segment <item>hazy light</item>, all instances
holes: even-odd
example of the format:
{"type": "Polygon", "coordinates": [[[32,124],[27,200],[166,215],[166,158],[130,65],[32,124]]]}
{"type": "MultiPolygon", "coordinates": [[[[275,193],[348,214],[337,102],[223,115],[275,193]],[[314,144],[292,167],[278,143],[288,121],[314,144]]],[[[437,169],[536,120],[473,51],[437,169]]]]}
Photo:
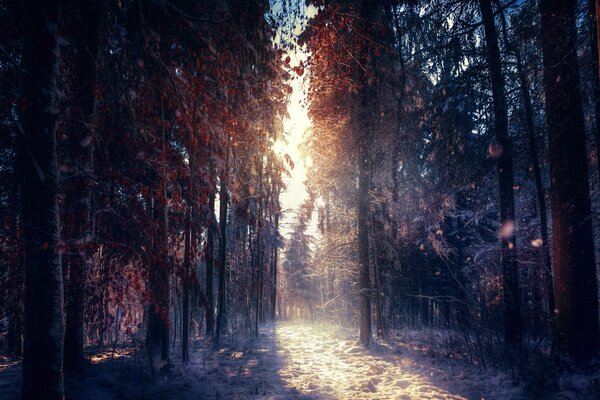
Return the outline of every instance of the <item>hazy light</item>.
{"type": "MultiPolygon", "coordinates": [[[[304,135],[310,128],[310,121],[307,114],[307,102],[306,97],[310,73],[308,69],[304,69],[300,77],[292,68],[307,64],[308,53],[300,47],[295,51],[290,51],[282,55],[284,59],[289,57],[290,72],[292,79],[288,83],[293,89],[288,105],[288,111],[289,117],[283,121],[284,133],[284,140],[278,140],[273,145],[273,150],[281,156],[285,161],[288,156],[294,165],[292,169],[289,162],[285,162],[290,176],[283,175],[287,187],[280,197],[281,207],[284,212],[280,223],[282,235],[287,236],[291,230],[295,212],[308,198],[308,194],[304,183],[307,178],[307,168],[306,163],[311,161],[302,159],[300,148],[304,135]]],[[[311,17],[317,12],[313,6],[304,9],[306,17],[311,17]]],[[[293,34],[297,35],[301,33],[300,16],[298,22],[294,22],[294,30],[293,34]]]]}
{"type": "Polygon", "coordinates": [[[534,247],[539,248],[543,246],[543,240],[539,238],[538,238],[531,241],[531,245],[534,247]]]}
{"type": "Polygon", "coordinates": [[[500,229],[499,235],[501,239],[510,239],[513,235],[515,231],[515,226],[513,221],[508,220],[503,223],[500,229]]]}

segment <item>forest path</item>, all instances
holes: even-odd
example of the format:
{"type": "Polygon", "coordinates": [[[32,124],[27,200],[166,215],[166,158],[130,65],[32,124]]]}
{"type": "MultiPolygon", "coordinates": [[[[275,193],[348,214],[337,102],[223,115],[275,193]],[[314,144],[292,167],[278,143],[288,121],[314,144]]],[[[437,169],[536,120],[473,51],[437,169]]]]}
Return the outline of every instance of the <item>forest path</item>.
{"type": "MultiPolygon", "coordinates": [[[[444,399],[527,399],[523,389],[513,384],[507,373],[484,370],[476,366],[434,355],[440,352],[432,348],[433,338],[424,332],[405,334],[405,342],[393,334],[394,340],[385,341],[376,340],[367,350],[358,344],[357,331],[328,324],[296,323],[269,324],[261,326],[258,338],[237,337],[225,338],[218,350],[211,349],[210,342],[195,341],[189,362],[183,364],[174,353],[172,365],[152,383],[148,382],[147,358],[145,352],[139,351],[112,358],[97,359],[87,370],[85,380],[67,380],[67,398],[81,400],[136,399],[157,400],[240,399],[297,400],[444,399]]],[[[18,399],[20,390],[20,363],[0,363],[0,399],[18,399]]]]}
{"type": "Polygon", "coordinates": [[[317,398],[334,399],[449,399],[482,398],[477,388],[469,388],[462,382],[458,386],[453,381],[465,381],[465,373],[451,368],[440,369],[433,366],[430,360],[421,360],[407,347],[376,341],[367,350],[358,344],[355,332],[329,325],[317,324],[279,324],[274,329],[277,353],[283,361],[279,371],[279,376],[286,385],[303,393],[317,398]]]}

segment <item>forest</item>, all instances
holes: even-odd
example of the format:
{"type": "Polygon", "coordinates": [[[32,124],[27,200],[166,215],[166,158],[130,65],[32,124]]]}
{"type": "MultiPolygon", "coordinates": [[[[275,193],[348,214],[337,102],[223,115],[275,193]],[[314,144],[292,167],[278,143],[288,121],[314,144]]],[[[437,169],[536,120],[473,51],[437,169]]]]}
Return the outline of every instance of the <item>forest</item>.
{"type": "Polygon", "coordinates": [[[598,288],[600,249],[600,0],[0,0],[0,399],[354,399],[600,399],[600,332],[598,288]]]}

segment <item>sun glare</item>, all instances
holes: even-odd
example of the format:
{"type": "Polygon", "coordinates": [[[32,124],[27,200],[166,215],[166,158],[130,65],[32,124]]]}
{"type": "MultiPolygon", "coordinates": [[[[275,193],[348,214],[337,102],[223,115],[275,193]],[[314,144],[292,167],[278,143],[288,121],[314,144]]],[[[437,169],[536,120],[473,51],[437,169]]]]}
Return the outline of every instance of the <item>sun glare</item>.
{"type": "MultiPolygon", "coordinates": [[[[310,129],[310,121],[307,114],[307,104],[306,97],[308,82],[308,73],[298,76],[292,72],[293,77],[288,84],[292,87],[293,91],[290,97],[288,105],[288,117],[284,121],[284,139],[276,141],[273,145],[274,151],[286,160],[288,172],[284,178],[287,187],[280,197],[281,205],[283,211],[282,222],[282,233],[285,237],[290,230],[290,225],[293,221],[294,211],[309,197],[304,183],[307,176],[307,160],[302,157],[300,149],[305,133],[310,129]]],[[[294,67],[306,63],[308,54],[299,48],[296,52],[289,52],[283,57],[290,57],[290,66],[294,67]]]]}

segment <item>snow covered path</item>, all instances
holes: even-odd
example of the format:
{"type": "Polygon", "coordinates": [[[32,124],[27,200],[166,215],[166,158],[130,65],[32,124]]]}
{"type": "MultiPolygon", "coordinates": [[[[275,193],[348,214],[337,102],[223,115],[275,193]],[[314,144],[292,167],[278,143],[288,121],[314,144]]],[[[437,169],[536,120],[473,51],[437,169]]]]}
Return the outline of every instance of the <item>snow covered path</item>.
{"type": "Polygon", "coordinates": [[[402,355],[403,351],[375,344],[369,349],[364,349],[356,344],[356,337],[348,332],[331,327],[307,325],[284,325],[278,327],[275,333],[278,346],[278,352],[285,361],[280,371],[280,376],[288,385],[302,392],[325,398],[342,399],[461,399],[466,397],[457,393],[453,393],[437,385],[432,378],[434,372],[425,371],[415,366],[414,359],[402,355]],[[424,377],[423,372],[429,372],[424,377]]]}
{"type": "Polygon", "coordinates": [[[333,399],[470,399],[493,398],[521,398],[519,388],[505,387],[489,376],[477,376],[467,377],[464,371],[449,363],[440,362],[437,368],[431,358],[424,358],[413,352],[407,346],[393,345],[381,342],[375,343],[367,350],[357,344],[357,333],[326,325],[290,325],[277,325],[275,335],[278,355],[284,361],[278,374],[286,385],[316,398],[333,399]]]}
{"type": "MultiPolygon", "coordinates": [[[[324,324],[280,323],[261,327],[259,339],[240,339],[231,341],[217,351],[213,351],[198,342],[189,363],[183,364],[175,359],[172,367],[153,383],[149,382],[144,351],[118,358],[101,360],[88,368],[85,381],[67,381],[67,392],[71,394],[70,399],[84,400],[125,399],[195,400],[202,399],[468,399],[529,399],[520,387],[513,386],[506,374],[481,371],[476,367],[461,362],[427,356],[409,348],[409,343],[396,342],[392,345],[377,341],[368,350],[358,346],[356,332],[324,324]]],[[[20,366],[12,366],[0,372],[0,399],[18,399],[20,366]]]]}
{"type": "MultiPolygon", "coordinates": [[[[390,345],[382,342],[374,343],[368,351],[357,344],[357,332],[326,324],[291,323],[261,326],[259,339],[239,338],[228,343],[216,352],[198,347],[187,365],[178,364],[156,383],[145,387],[142,396],[149,399],[341,399],[522,399],[526,398],[520,388],[512,386],[506,374],[494,376],[475,367],[446,359],[437,360],[410,349],[411,343],[390,345]]],[[[139,397],[139,384],[133,388],[120,386],[120,391],[128,398],[135,397],[136,389],[139,397]]]]}

